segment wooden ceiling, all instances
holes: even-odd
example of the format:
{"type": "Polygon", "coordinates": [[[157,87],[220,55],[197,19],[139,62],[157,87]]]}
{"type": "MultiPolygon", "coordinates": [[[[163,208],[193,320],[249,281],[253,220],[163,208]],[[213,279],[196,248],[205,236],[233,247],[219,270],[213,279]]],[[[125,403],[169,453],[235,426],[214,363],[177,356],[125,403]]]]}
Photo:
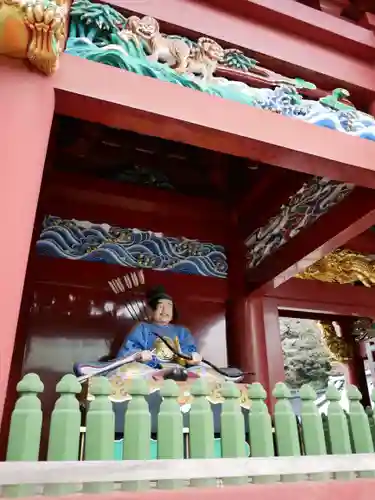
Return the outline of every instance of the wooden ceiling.
{"type": "Polygon", "coordinates": [[[57,115],[54,122],[47,167],[66,172],[82,173],[91,177],[101,178],[118,182],[141,184],[175,191],[186,195],[220,199],[226,199],[230,202],[242,197],[265,176],[271,175],[277,168],[272,166],[256,164],[247,159],[231,156],[153,137],[139,135],[133,132],[113,129],[97,124],[57,115]]]}

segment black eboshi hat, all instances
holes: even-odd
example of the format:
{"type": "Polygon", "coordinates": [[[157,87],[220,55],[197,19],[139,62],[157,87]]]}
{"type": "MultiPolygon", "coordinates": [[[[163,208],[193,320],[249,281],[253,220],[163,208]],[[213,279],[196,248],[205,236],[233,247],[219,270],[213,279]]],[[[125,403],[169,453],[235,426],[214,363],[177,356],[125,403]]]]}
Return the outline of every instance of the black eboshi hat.
{"type": "Polygon", "coordinates": [[[146,294],[146,301],[148,306],[153,310],[155,310],[158,303],[162,300],[170,300],[173,304],[173,320],[177,319],[178,313],[174,302],[172,297],[167,293],[162,285],[158,285],[149,290],[146,294]]]}

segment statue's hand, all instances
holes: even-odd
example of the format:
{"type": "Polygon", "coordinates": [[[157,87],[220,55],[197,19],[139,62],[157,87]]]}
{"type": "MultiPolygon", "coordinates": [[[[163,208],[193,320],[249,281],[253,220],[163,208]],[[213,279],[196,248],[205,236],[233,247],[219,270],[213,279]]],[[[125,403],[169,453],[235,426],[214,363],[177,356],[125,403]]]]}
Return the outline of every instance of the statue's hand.
{"type": "Polygon", "coordinates": [[[152,360],[153,356],[152,352],[148,350],[144,350],[139,353],[139,360],[142,362],[148,362],[152,360]]]}
{"type": "Polygon", "coordinates": [[[199,353],[195,352],[194,351],[191,355],[192,357],[191,361],[187,361],[187,364],[192,365],[197,365],[201,363],[202,361],[202,357],[199,353]]]}

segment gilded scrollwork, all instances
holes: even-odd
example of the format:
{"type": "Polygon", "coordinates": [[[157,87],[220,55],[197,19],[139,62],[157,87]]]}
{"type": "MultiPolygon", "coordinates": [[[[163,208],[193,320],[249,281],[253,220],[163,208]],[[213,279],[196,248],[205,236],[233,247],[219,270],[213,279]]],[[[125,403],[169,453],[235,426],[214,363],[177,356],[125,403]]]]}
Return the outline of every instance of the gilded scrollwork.
{"type": "Polygon", "coordinates": [[[66,26],[68,10],[68,3],[64,0],[0,0],[0,54],[12,57],[28,59],[32,65],[45,74],[50,75],[57,69],[60,54],[63,50],[66,36],[66,26]]]}
{"type": "Polygon", "coordinates": [[[297,275],[297,278],[323,281],[324,282],[344,284],[352,284],[360,281],[365,287],[371,287],[375,285],[375,260],[369,256],[364,255],[350,250],[340,249],[325,256],[310,266],[303,272],[297,275]]]}

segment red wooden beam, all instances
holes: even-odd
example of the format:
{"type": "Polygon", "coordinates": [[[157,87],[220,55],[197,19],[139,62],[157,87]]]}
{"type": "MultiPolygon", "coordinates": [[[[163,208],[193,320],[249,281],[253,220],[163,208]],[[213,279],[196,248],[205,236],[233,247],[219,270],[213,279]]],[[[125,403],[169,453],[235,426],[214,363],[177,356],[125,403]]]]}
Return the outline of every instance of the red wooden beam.
{"type": "Polygon", "coordinates": [[[371,21],[371,17],[373,17],[374,9],[374,4],[372,0],[349,0],[348,5],[343,9],[342,14],[345,17],[369,29],[373,28],[373,24],[371,21]]]}
{"type": "Polygon", "coordinates": [[[283,315],[288,317],[288,309],[295,311],[310,311],[343,316],[362,316],[375,317],[375,288],[370,288],[359,286],[334,284],[326,283],[315,280],[305,280],[294,278],[279,286],[268,290],[266,295],[271,298],[277,300],[278,307],[283,310],[283,315]]]}
{"type": "Polygon", "coordinates": [[[320,0],[297,0],[299,4],[313,8],[319,10],[321,10],[320,4],[320,0]]]}
{"type": "Polygon", "coordinates": [[[226,212],[221,202],[198,197],[191,197],[171,191],[132,184],[120,183],[77,174],[58,172],[48,172],[43,190],[43,197],[53,197],[60,196],[67,199],[96,204],[113,206],[119,209],[132,211],[151,212],[157,210],[160,216],[171,215],[171,208],[179,217],[191,217],[195,219],[206,219],[222,221],[226,212]]]}
{"type": "Polygon", "coordinates": [[[265,291],[273,282],[277,285],[297,274],[301,270],[336,248],[345,245],[343,244],[375,223],[375,197],[372,190],[361,188],[356,188],[345,199],[322,216],[310,226],[289,241],[268,257],[263,260],[259,266],[248,271],[247,276],[251,290],[265,291]]]}
{"type": "Polygon", "coordinates": [[[41,195],[41,199],[44,215],[50,214],[67,219],[87,220],[97,223],[105,223],[127,228],[136,228],[158,232],[163,232],[170,236],[181,236],[210,241],[217,244],[225,244],[228,236],[227,226],[228,222],[228,216],[224,206],[221,202],[186,196],[174,192],[148,187],[117,183],[101,179],[90,178],[82,175],[57,172],[48,172],[44,181],[41,195]]]}
{"type": "Polygon", "coordinates": [[[374,70],[370,63],[375,53],[375,41],[373,35],[368,30],[298,4],[291,0],[245,0],[230,3],[222,1],[222,10],[207,3],[190,0],[154,0],[150,2],[134,2],[134,0],[111,0],[111,5],[144,15],[150,15],[171,26],[178,26],[178,32],[204,34],[223,42],[228,46],[240,47],[249,51],[263,64],[282,73],[286,71],[289,76],[297,75],[306,79],[312,78],[319,87],[328,89],[334,86],[344,86],[352,92],[367,90],[375,91],[374,70]],[[324,47],[324,43],[330,44],[332,48],[324,47]],[[369,62],[362,61],[365,57],[369,62]],[[341,50],[345,44],[345,51],[341,50]]]}
{"type": "Polygon", "coordinates": [[[321,11],[327,14],[331,15],[340,19],[343,8],[348,5],[346,4],[351,0],[324,0],[320,1],[321,11]]]}
{"type": "MultiPolygon", "coordinates": [[[[335,321],[340,322],[348,320],[348,316],[340,314],[335,314],[318,310],[318,312],[313,310],[295,310],[287,308],[284,309],[278,308],[279,317],[284,318],[306,319],[310,320],[319,321],[324,321],[331,322],[335,321]]],[[[283,303],[285,301],[282,299],[283,303]]]]}
{"type": "Polygon", "coordinates": [[[345,243],[344,247],[360,253],[367,254],[371,254],[375,255],[375,232],[368,230],[352,239],[346,243],[345,243]]]}
{"type": "Polygon", "coordinates": [[[228,9],[232,14],[244,16],[268,26],[277,26],[278,30],[296,34],[303,38],[307,37],[313,42],[340,50],[344,42],[348,48],[348,54],[364,59],[371,60],[374,54],[375,46],[375,39],[368,31],[341,18],[328,16],[319,10],[314,10],[310,8],[319,6],[319,0],[305,0],[305,4],[291,0],[241,0],[231,3],[226,0],[206,0],[205,3],[228,9]]]}
{"type": "Polygon", "coordinates": [[[212,96],[176,85],[155,80],[68,55],[62,54],[60,70],[51,80],[57,91],[56,100],[56,112],[110,126],[191,144],[200,147],[244,157],[278,166],[375,188],[375,166],[372,160],[375,156],[375,143],[319,127],[273,113],[212,96]],[[209,109],[210,113],[201,111],[209,109]],[[106,85],[109,80],[112,86],[106,85]]]}
{"type": "MultiPolygon", "coordinates": [[[[110,296],[117,297],[111,290],[107,281],[135,270],[124,266],[110,265],[105,263],[78,261],[34,256],[32,263],[32,276],[33,282],[44,284],[53,284],[59,287],[66,287],[70,289],[75,286],[84,289],[94,289],[110,296]]],[[[223,303],[227,297],[227,283],[225,279],[192,275],[178,274],[178,280],[176,280],[176,273],[144,269],[144,275],[147,288],[162,284],[170,294],[178,301],[178,297],[186,298],[185,289],[189,290],[188,299],[193,300],[223,303]]]]}

